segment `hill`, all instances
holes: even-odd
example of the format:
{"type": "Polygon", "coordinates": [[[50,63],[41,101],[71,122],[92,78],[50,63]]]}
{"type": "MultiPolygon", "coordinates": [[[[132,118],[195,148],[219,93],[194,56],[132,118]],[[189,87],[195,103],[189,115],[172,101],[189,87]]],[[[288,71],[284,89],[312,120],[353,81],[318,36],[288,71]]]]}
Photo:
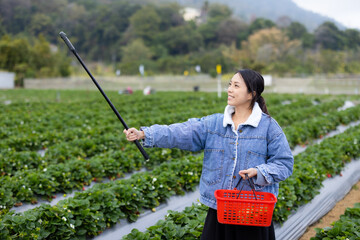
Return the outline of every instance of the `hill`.
{"type": "MultiPolygon", "coordinates": [[[[307,27],[308,31],[312,32],[321,24],[326,21],[330,21],[335,23],[340,29],[344,29],[345,27],[334,19],[306,10],[300,7],[290,0],[208,0],[209,3],[220,3],[229,6],[233,11],[235,15],[248,22],[249,21],[256,17],[260,17],[272,20],[272,21],[277,22],[280,18],[285,16],[289,17],[292,21],[296,21],[301,23],[307,27]]],[[[176,2],[184,6],[190,6],[200,8],[204,4],[205,0],[169,0],[175,2],[176,2]]]]}

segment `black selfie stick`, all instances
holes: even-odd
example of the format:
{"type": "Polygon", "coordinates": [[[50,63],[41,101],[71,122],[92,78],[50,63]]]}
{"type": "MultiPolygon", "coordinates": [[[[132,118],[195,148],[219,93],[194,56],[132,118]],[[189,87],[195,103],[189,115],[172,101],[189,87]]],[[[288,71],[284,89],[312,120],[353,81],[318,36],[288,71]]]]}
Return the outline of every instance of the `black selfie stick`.
{"type": "MultiPolygon", "coordinates": [[[[60,32],[59,34],[64,41],[68,47],[73,53],[79,61],[92,80],[99,90],[110,106],[116,115],[123,125],[126,130],[130,129],[129,128],[117,110],[104,92],[98,83],[92,75],[78,54],[75,49],[75,48],[67,37],[65,33],[64,32],[60,32]]],[[[149,157],[148,155],[145,151],[137,139],[134,142],[142,154],[146,161],[147,159],[148,161],[149,157]]]]}

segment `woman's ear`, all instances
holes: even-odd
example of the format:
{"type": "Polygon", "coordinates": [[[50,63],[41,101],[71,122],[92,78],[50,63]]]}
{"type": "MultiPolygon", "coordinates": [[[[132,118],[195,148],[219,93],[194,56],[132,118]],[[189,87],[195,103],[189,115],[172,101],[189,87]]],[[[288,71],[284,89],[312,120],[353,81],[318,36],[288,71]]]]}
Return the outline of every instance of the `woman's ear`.
{"type": "Polygon", "coordinates": [[[256,94],[256,91],[251,92],[253,93],[249,93],[248,97],[250,101],[251,100],[254,98],[255,98],[256,94]]]}

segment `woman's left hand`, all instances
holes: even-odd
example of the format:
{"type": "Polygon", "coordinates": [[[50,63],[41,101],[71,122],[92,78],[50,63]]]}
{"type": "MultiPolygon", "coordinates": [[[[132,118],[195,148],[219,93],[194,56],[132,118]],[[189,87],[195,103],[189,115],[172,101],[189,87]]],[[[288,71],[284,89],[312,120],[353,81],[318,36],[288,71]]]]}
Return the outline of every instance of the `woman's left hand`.
{"type": "Polygon", "coordinates": [[[255,176],[257,176],[257,169],[255,168],[250,168],[246,170],[243,170],[239,171],[240,176],[244,179],[246,179],[245,174],[248,174],[248,177],[251,178],[255,176]]]}

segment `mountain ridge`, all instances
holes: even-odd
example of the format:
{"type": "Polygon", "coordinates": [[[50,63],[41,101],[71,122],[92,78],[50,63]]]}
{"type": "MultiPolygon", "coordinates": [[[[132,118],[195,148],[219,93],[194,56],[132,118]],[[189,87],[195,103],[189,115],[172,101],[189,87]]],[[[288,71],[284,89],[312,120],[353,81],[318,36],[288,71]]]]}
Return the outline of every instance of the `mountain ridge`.
{"type": "MultiPolygon", "coordinates": [[[[234,15],[248,22],[255,17],[259,17],[269,19],[275,22],[281,17],[288,16],[292,21],[296,21],[302,23],[306,27],[308,31],[312,32],[321,24],[326,21],[330,21],[336,24],[337,27],[342,30],[347,28],[345,26],[334,19],[314,12],[300,7],[296,3],[291,0],[208,0],[209,3],[218,3],[226,5],[230,7],[233,11],[234,15]]],[[[169,1],[176,2],[182,6],[186,6],[200,8],[204,4],[205,0],[167,0],[169,1]]]]}

